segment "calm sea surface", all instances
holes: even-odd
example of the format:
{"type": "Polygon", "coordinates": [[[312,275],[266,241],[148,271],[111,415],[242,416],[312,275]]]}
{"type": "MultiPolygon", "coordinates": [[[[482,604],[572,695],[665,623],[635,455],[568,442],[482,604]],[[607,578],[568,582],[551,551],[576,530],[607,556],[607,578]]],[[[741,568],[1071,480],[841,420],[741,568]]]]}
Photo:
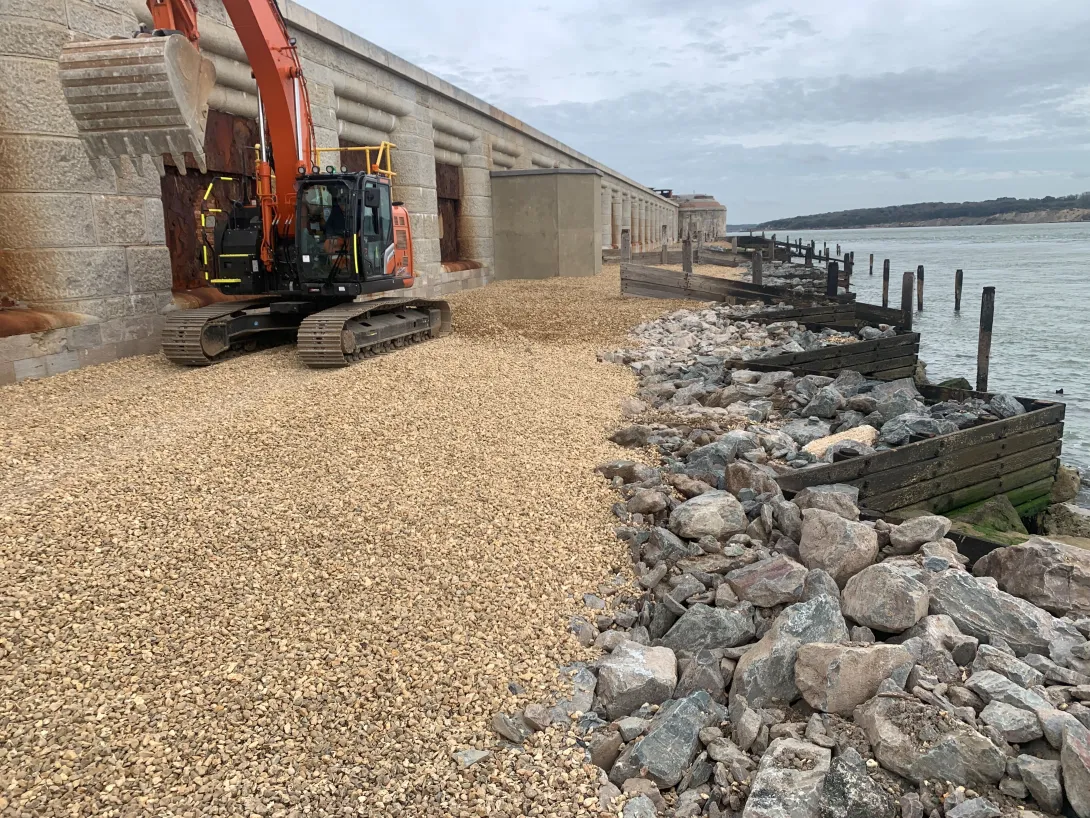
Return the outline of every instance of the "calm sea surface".
{"type": "MultiPolygon", "coordinates": [[[[925,310],[914,315],[914,329],[921,333],[921,358],[928,363],[928,376],[934,382],[961,375],[975,385],[976,352],[982,287],[996,287],[996,303],[988,389],[1028,397],[1059,400],[1067,404],[1062,460],[1085,471],[1090,470],[1090,223],[1063,224],[875,229],[791,233],[791,238],[815,239],[819,250],[824,242],[857,253],[852,285],[860,301],[881,304],[882,259],[891,259],[890,307],[900,307],[901,273],[925,266],[925,310]],[[957,268],[965,270],[961,314],[954,313],[954,275],[957,268]],[[869,253],[875,256],[875,275],[868,275],[869,253]]],[[[1080,502],[1090,506],[1090,492],[1084,490],[1080,502]]]]}

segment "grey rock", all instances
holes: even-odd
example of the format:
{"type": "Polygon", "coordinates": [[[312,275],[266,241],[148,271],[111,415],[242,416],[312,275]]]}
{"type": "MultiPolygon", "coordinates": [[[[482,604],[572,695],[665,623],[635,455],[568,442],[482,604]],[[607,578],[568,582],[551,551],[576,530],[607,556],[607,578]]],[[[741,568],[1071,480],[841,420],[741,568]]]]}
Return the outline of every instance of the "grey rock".
{"type": "Polygon", "coordinates": [[[1004,591],[1024,599],[1056,615],[1062,615],[1070,611],[1083,614],[1090,613],[1090,550],[1034,537],[1024,543],[997,549],[979,559],[972,570],[975,575],[993,577],[1004,591]]]}
{"type": "Polygon", "coordinates": [[[802,525],[802,511],[795,503],[787,501],[781,498],[774,498],[768,503],[772,510],[775,526],[787,537],[797,543],[801,537],[802,525]]]}
{"type": "Polygon", "coordinates": [[[1026,413],[1026,409],[1014,396],[1003,393],[995,393],[986,407],[999,418],[1003,419],[1026,413]]]}
{"type": "Polygon", "coordinates": [[[791,421],[783,426],[780,431],[788,435],[800,447],[820,438],[829,436],[832,432],[829,422],[813,419],[791,421]]]}
{"type": "Polygon", "coordinates": [[[627,500],[626,507],[630,513],[638,513],[646,515],[653,515],[664,511],[667,506],[667,499],[663,492],[653,489],[639,489],[627,500]]]}
{"type": "Polygon", "coordinates": [[[1071,725],[1064,730],[1060,761],[1064,786],[1071,807],[1078,818],[1090,818],[1090,731],[1080,725],[1071,725]]]}
{"type": "Polygon", "coordinates": [[[680,782],[686,769],[696,757],[700,749],[699,731],[720,719],[719,708],[704,691],[699,691],[683,699],[672,701],[664,706],[653,719],[644,737],[627,746],[610,771],[609,778],[615,784],[620,785],[629,778],[647,777],[661,789],[672,787],[680,782]]]}
{"type": "Polygon", "coordinates": [[[658,470],[645,464],[630,460],[615,460],[600,465],[595,469],[608,480],[619,477],[626,483],[644,482],[654,480],[659,475],[658,470]]]}
{"type": "Polygon", "coordinates": [[[940,540],[945,537],[951,527],[951,521],[945,517],[934,515],[927,515],[910,519],[897,526],[893,526],[890,531],[890,550],[892,554],[903,555],[913,553],[926,543],[940,540]]]}
{"type": "Polygon", "coordinates": [[[865,762],[855,749],[849,747],[832,761],[822,789],[819,818],[896,818],[897,812],[896,804],[888,793],[869,777],[865,762]]]}
{"type": "Polygon", "coordinates": [[[833,386],[827,386],[820,389],[800,413],[808,417],[833,418],[839,410],[845,406],[845,398],[833,386]]]}
{"type": "Polygon", "coordinates": [[[704,604],[693,605],[673,626],[661,640],[662,645],[673,650],[694,653],[704,648],[713,649],[745,644],[755,636],[755,629],[752,617],[752,605],[744,603],[732,609],[714,608],[704,604]]]}
{"type": "Polygon", "coordinates": [[[770,607],[797,602],[801,597],[808,569],[791,559],[781,556],[757,562],[729,573],[726,577],[726,581],[739,599],[748,601],[759,607],[770,607]]]}
{"type": "Polygon", "coordinates": [[[1010,797],[1023,800],[1029,797],[1029,793],[1027,788],[1021,780],[1006,775],[999,783],[998,788],[1001,793],[1010,797]]]}
{"type": "Polygon", "coordinates": [[[858,499],[859,491],[857,487],[841,484],[831,484],[804,488],[794,498],[793,502],[802,510],[813,508],[832,512],[848,520],[857,521],[859,517],[858,499]]]}
{"type": "Polygon", "coordinates": [[[882,425],[879,437],[879,442],[894,446],[904,445],[909,442],[913,435],[918,435],[930,437],[952,433],[958,431],[958,426],[953,422],[939,419],[920,413],[909,412],[892,418],[882,425]]]}
{"type": "Polygon", "coordinates": [[[1044,675],[1026,663],[1012,656],[989,645],[981,645],[978,649],[975,659],[972,665],[973,671],[992,670],[1006,677],[1023,688],[1029,688],[1044,683],[1044,675]]]}
{"type": "Polygon", "coordinates": [[[918,623],[928,613],[929,595],[925,585],[888,563],[880,563],[866,567],[847,581],[842,596],[843,615],[862,625],[882,632],[896,634],[904,632],[918,623]]]}
{"type": "Polygon", "coordinates": [[[966,687],[974,692],[986,703],[997,701],[1014,706],[1032,713],[1037,713],[1051,709],[1050,703],[1038,694],[1023,688],[994,671],[986,670],[973,673],[965,682],[966,687]]]}
{"type": "Polygon", "coordinates": [[[832,385],[838,392],[846,398],[849,398],[855,395],[863,388],[866,383],[866,377],[859,372],[852,370],[844,370],[837,376],[832,385]]]}
{"type": "Polygon", "coordinates": [[[520,744],[532,735],[532,729],[520,718],[514,718],[505,714],[497,712],[492,717],[492,728],[503,737],[511,742],[520,744]]]}
{"type": "Polygon", "coordinates": [[[947,818],[1000,818],[1001,812],[995,805],[986,799],[978,797],[967,800],[953,809],[946,812],[947,818]]]}
{"type": "Polygon", "coordinates": [[[850,627],[850,641],[871,644],[875,643],[876,637],[874,633],[869,627],[857,626],[850,627]]]}
{"type": "Polygon", "coordinates": [[[904,393],[898,393],[881,399],[876,402],[874,411],[879,415],[883,423],[905,414],[918,415],[922,414],[926,411],[922,402],[914,397],[904,393]]]}
{"type": "Polygon", "coordinates": [[[911,792],[903,795],[898,803],[901,809],[900,818],[923,818],[924,812],[920,797],[917,793],[911,792]]]}
{"type": "Polygon", "coordinates": [[[461,769],[467,769],[491,756],[491,752],[482,750],[470,749],[455,751],[452,755],[459,765],[461,769]]]}
{"type": "Polygon", "coordinates": [[[723,541],[734,534],[744,532],[748,524],[748,520],[740,502],[727,491],[712,491],[700,495],[680,504],[671,512],[668,526],[670,530],[679,536],[689,539],[698,539],[703,536],[711,536],[723,541]]]}
{"type": "Polygon", "coordinates": [[[695,544],[681,539],[668,529],[660,527],[653,527],[650,532],[645,551],[645,559],[657,564],[662,563],[668,566],[676,564],[687,557],[694,557],[703,554],[702,550],[695,544]]]}
{"type": "Polygon", "coordinates": [[[973,662],[978,646],[977,638],[963,634],[952,619],[945,615],[927,615],[906,632],[889,640],[894,643],[902,643],[914,638],[919,638],[934,648],[948,651],[957,665],[966,666],[973,662]]]}
{"type": "Polygon", "coordinates": [[[876,644],[863,647],[821,643],[810,643],[799,647],[795,667],[795,679],[797,687],[808,704],[818,711],[850,716],[857,706],[867,701],[877,694],[881,682],[900,671],[903,679],[915,661],[911,653],[899,645],[876,644]]]}
{"type": "Polygon", "coordinates": [[[969,787],[979,787],[998,783],[1006,769],[1005,756],[991,741],[974,729],[950,716],[941,716],[938,709],[915,700],[877,696],[855,710],[855,722],[862,727],[880,764],[888,770],[919,784],[926,780],[948,781],[969,787]]]}
{"type": "Polygon", "coordinates": [[[614,432],[610,437],[611,441],[623,447],[645,447],[653,431],[651,427],[637,424],[624,427],[614,432]]]}
{"type": "Polygon", "coordinates": [[[622,812],[622,818],[656,818],[657,812],[653,803],[647,796],[640,795],[627,801],[624,806],[622,812]]]}
{"type": "Polygon", "coordinates": [[[551,724],[552,719],[548,709],[540,704],[530,704],[524,710],[522,714],[523,721],[534,731],[543,731],[551,724]]]}
{"type": "Polygon", "coordinates": [[[592,764],[607,772],[611,769],[618,757],[622,746],[622,738],[617,730],[605,728],[596,730],[586,739],[586,748],[592,764]]]}
{"type": "Polygon", "coordinates": [[[736,696],[744,696],[752,707],[765,707],[774,704],[789,704],[800,696],[795,679],[795,665],[799,648],[803,645],[816,642],[835,643],[847,641],[848,633],[837,599],[826,595],[819,595],[810,600],[789,606],[778,616],[772,626],[756,645],[741,657],[735,670],[730,695],[732,702],[736,696]]]}
{"type": "Polygon", "coordinates": [[[699,651],[691,657],[684,670],[673,694],[673,698],[683,698],[699,690],[704,690],[716,701],[722,702],[725,697],[726,686],[724,677],[720,667],[720,658],[712,651],[705,649],[699,651]]]}
{"type": "Polygon", "coordinates": [[[766,494],[775,494],[779,492],[779,487],[775,480],[775,472],[769,467],[742,461],[736,461],[728,466],[724,474],[724,488],[736,496],[746,489],[752,490],[757,495],[766,494]]]}
{"type": "Polygon", "coordinates": [[[980,714],[980,718],[983,722],[996,728],[1007,742],[1019,744],[1034,740],[1043,736],[1043,731],[1036,715],[1025,710],[997,701],[991,701],[980,714]]]}
{"type": "Polygon", "coordinates": [[[629,714],[645,703],[660,704],[671,698],[677,683],[676,659],[672,650],[664,647],[649,647],[626,641],[617,646],[611,654],[600,661],[597,690],[599,703],[610,719],[616,719],[629,714]]]}
{"type": "MultiPolygon", "coordinates": [[[[1090,685],[1090,676],[1083,674],[1062,666],[1039,654],[1027,654],[1023,660],[1025,664],[1031,667],[1041,675],[1043,679],[1058,684],[1075,686],[1084,685],[1090,685]]],[[[1032,684],[1025,684],[1023,686],[1032,686],[1032,684]]],[[[1039,684],[1043,682],[1035,682],[1033,684],[1039,684]]]]}
{"type": "Polygon", "coordinates": [[[630,716],[621,719],[616,722],[617,727],[623,741],[627,743],[645,732],[651,721],[638,717],[630,716]]]}
{"type": "Polygon", "coordinates": [[[1058,503],[1049,506],[1044,515],[1042,529],[1044,533],[1050,537],[1057,535],[1086,538],[1090,538],[1090,509],[1084,508],[1073,503],[1058,503]]]}
{"type": "Polygon", "coordinates": [[[1070,644],[1078,644],[1086,641],[1070,623],[1055,618],[1029,602],[999,590],[988,583],[961,570],[953,569],[936,575],[930,584],[930,613],[949,615],[961,631],[987,643],[992,636],[1000,636],[1020,655],[1033,652],[1048,653],[1051,643],[1065,640],[1070,644]]]}
{"type": "Polygon", "coordinates": [[[1077,729],[1084,729],[1082,723],[1068,712],[1057,709],[1042,708],[1036,711],[1038,719],[1040,723],[1047,743],[1056,749],[1060,749],[1063,745],[1068,728],[1077,729]]]}
{"type": "Polygon", "coordinates": [[[820,569],[810,569],[804,582],[802,601],[809,601],[817,596],[826,595],[840,602],[840,590],[835,581],[827,571],[820,569]]]}
{"type": "Polygon", "coordinates": [[[751,787],[741,818],[820,818],[821,797],[826,777],[830,768],[830,750],[809,743],[787,738],[773,741],[763,756],[751,787]]]}
{"type": "Polygon", "coordinates": [[[823,569],[831,575],[839,587],[843,588],[849,578],[874,562],[878,553],[878,542],[875,530],[861,523],[849,521],[835,513],[819,509],[808,509],[803,512],[803,528],[799,548],[801,560],[806,567],[823,569]]]}
{"type": "Polygon", "coordinates": [[[1017,757],[1017,765],[1020,776],[1034,800],[1043,808],[1050,812],[1059,813],[1063,806],[1063,790],[1060,761],[1040,759],[1028,754],[1023,754],[1017,757]]]}

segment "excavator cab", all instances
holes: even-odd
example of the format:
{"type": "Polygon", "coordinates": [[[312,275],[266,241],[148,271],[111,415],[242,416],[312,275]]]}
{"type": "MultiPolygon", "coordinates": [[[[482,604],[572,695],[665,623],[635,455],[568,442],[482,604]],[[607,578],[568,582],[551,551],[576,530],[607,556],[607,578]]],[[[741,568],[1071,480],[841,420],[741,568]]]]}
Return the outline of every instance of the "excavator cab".
{"type": "Polygon", "coordinates": [[[383,176],[360,173],[328,173],[301,178],[297,200],[296,251],[300,290],[309,294],[335,297],[354,296],[391,289],[397,286],[397,280],[411,275],[411,267],[402,259],[400,264],[395,232],[394,208],[389,180],[383,176]]]}

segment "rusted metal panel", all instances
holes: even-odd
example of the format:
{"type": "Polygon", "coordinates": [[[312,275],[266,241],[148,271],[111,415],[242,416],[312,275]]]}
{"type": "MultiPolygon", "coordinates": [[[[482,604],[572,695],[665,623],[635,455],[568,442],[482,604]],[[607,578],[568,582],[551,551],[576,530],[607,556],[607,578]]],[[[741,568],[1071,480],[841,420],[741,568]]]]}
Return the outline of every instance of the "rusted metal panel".
{"type": "Polygon", "coordinates": [[[461,198],[460,170],[458,166],[450,165],[436,162],[436,193],[439,198],[452,199],[456,200],[461,198]]]}
{"type": "Polygon", "coordinates": [[[446,198],[438,198],[441,262],[453,262],[459,260],[458,251],[458,200],[446,198]]]}

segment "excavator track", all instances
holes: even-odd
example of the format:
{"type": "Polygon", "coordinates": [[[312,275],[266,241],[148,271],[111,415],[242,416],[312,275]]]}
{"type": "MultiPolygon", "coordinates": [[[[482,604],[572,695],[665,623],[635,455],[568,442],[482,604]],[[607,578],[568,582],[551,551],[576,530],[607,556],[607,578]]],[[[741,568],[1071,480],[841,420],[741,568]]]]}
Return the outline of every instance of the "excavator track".
{"type": "Polygon", "coordinates": [[[206,366],[215,362],[229,347],[218,349],[209,343],[205,333],[207,327],[218,319],[224,319],[247,310],[268,306],[275,298],[260,298],[255,300],[223,302],[194,309],[176,311],[168,316],[162,330],[161,345],[164,355],[174,363],[190,366],[206,366]]]}
{"type": "Polygon", "coordinates": [[[320,311],[305,318],[299,326],[297,342],[300,359],[307,367],[322,368],[343,367],[362,359],[413,343],[449,334],[451,327],[450,308],[446,301],[411,298],[381,298],[363,302],[350,302],[320,311]]]}

